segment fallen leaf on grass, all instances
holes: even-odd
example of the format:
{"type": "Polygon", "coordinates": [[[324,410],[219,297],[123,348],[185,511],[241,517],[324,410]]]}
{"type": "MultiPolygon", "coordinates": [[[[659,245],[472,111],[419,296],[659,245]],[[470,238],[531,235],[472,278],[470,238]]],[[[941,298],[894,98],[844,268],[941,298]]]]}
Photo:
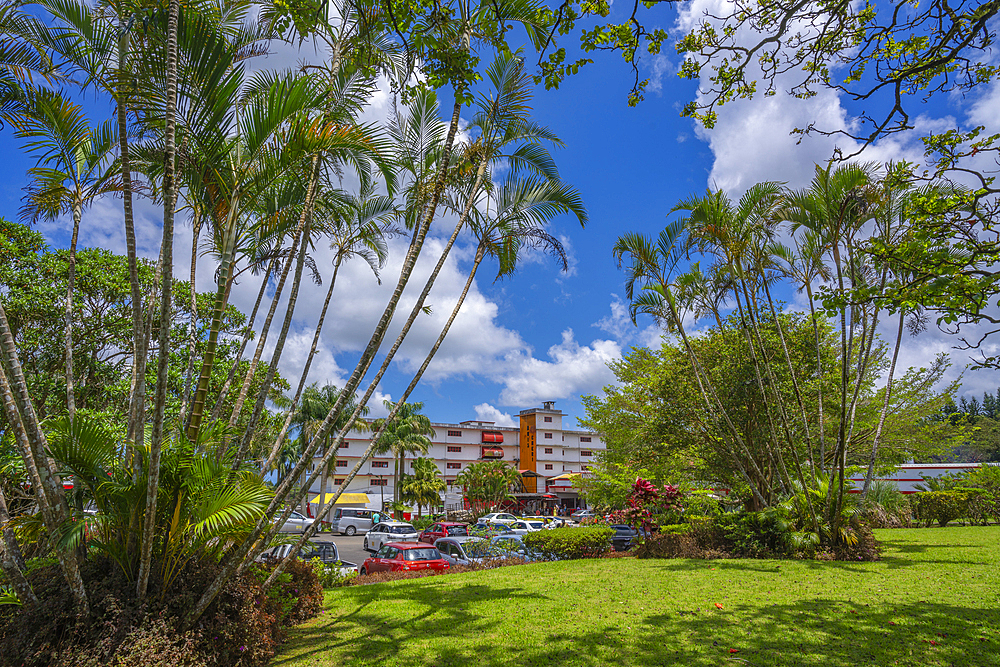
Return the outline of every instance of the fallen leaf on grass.
{"type": "Polygon", "coordinates": [[[720,603],[715,603],[715,607],[719,609],[723,609],[723,605],[720,603]]]}
{"type": "Polygon", "coordinates": [[[729,650],[730,655],[731,654],[739,653],[739,649],[731,648],[729,650]]]}

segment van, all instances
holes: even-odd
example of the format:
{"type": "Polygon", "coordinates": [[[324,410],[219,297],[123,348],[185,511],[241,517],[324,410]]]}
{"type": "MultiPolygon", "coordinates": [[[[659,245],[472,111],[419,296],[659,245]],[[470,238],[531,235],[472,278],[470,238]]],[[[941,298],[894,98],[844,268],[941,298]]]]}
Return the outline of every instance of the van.
{"type": "Polygon", "coordinates": [[[334,532],[349,536],[353,536],[360,532],[364,533],[371,529],[373,511],[368,509],[348,508],[336,508],[330,524],[330,529],[334,532]]]}

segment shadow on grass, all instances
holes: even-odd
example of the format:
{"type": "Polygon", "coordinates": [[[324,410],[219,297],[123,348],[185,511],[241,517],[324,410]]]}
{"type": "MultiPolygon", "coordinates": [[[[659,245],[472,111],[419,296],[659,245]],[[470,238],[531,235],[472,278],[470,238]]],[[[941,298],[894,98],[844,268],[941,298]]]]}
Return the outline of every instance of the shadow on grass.
{"type": "Polygon", "coordinates": [[[678,665],[698,667],[723,664],[856,666],[861,665],[942,665],[992,667],[1000,665],[1000,615],[995,611],[924,602],[870,605],[827,599],[813,599],[773,605],[727,604],[726,610],[698,609],[646,613],[608,603],[588,608],[584,600],[579,601],[587,616],[577,620],[550,608],[551,622],[546,617],[547,598],[511,588],[497,588],[472,584],[455,587],[429,581],[394,587],[376,585],[344,590],[336,605],[345,614],[301,628],[272,665],[309,664],[452,666],[497,667],[639,665],[678,665]],[[369,607],[382,598],[413,604],[418,613],[405,619],[389,620],[369,607]],[[465,606],[483,600],[507,606],[512,619],[501,627],[465,606]]]}

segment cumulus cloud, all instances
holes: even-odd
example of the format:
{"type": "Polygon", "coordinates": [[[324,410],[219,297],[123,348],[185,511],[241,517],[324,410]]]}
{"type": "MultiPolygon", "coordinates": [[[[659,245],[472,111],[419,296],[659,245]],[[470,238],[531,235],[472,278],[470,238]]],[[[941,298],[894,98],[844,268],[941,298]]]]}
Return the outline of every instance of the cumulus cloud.
{"type": "Polygon", "coordinates": [[[519,422],[515,421],[513,417],[508,413],[501,412],[499,409],[488,403],[484,403],[474,406],[478,421],[494,422],[497,426],[518,426],[519,422]]]}
{"type": "Polygon", "coordinates": [[[621,347],[617,342],[608,340],[594,340],[590,345],[582,346],[576,341],[572,329],[562,331],[562,341],[547,350],[549,360],[537,359],[521,350],[511,354],[505,360],[509,371],[502,379],[504,388],[500,395],[500,402],[505,405],[525,407],[538,404],[542,401],[575,396],[586,391],[593,391],[613,381],[614,377],[607,363],[621,357],[621,347]]]}

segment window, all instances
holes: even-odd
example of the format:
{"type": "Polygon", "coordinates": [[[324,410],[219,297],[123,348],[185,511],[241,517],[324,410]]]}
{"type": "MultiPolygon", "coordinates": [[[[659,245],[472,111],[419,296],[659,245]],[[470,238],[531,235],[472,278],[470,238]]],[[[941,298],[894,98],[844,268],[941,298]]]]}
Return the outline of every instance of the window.
{"type": "Polygon", "coordinates": [[[450,462],[448,463],[447,464],[447,469],[460,469],[461,467],[461,463],[454,463],[450,462]]]}
{"type": "Polygon", "coordinates": [[[372,465],[371,463],[372,468],[388,468],[388,461],[372,461],[372,465]]]}
{"type": "Polygon", "coordinates": [[[448,437],[461,437],[462,433],[460,430],[449,430],[447,433],[448,437]]]}
{"type": "Polygon", "coordinates": [[[449,486],[453,486],[456,484],[456,480],[454,479],[448,479],[447,478],[446,483],[449,486]]]}
{"type": "Polygon", "coordinates": [[[446,450],[450,453],[460,453],[463,449],[459,446],[448,446],[446,450]]]}
{"type": "Polygon", "coordinates": [[[544,422],[552,422],[552,418],[548,416],[545,416],[544,418],[544,422]]]}
{"type": "Polygon", "coordinates": [[[581,456],[584,456],[588,457],[592,456],[592,452],[589,450],[582,450],[581,452],[581,456]]]}
{"type": "Polygon", "coordinates": [[[545,448],[544,451],[545,454],[553,454],[553,448],[545,448]]]}
{"type": "Polygon", "coordinates": [[[552,433],[547,432],[547,433],[544,434],[544,438],[547,439],[552,439],[552,433]]]}
{"type": "Polygon", "coordinates": [[[580,438],[580,442],[584,442],[589,443],[591,442],[591,437],[589,436],[581,436],[580,438]]]}
{"type": "Polygon", "coordinates": [[[347,467],[348,465],[348,461],[344,460],[337,460],[336,465],[336,467],[340,468],[341,467],[347,467]]]}
{"type": "Polygon", "coordinates": [[[387,480],[385,479],[371,479],[370,482],[371,486],[387,486],[387,480]]]}
{"type": "Polygon", "coordinates": [[[341,449],[346,448],[349,446],[349,442],[345,440],[345,441],[342,442],[340,446],[341,449]]]}
{"type": "Polygon", "coordinates": [[[335,478],[334,483],[337,487],[341,485],[345,482],[345,478],[335,478]]]}
{"type": "Polygon", "coordinates": [[[545,470],[551,470],[553,469],[553,465],[551,464],[545,464],[545,470]]]}

